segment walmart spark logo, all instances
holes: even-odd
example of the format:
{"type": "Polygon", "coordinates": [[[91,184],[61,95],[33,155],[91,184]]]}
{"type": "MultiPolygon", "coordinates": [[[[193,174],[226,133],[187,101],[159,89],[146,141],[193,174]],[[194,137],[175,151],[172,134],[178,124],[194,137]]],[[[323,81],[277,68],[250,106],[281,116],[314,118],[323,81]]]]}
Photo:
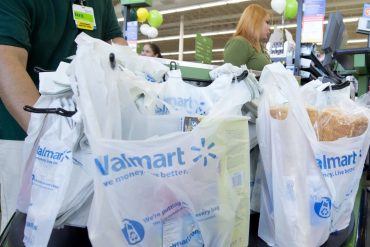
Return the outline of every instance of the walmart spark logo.
{"type": "Polygon", "coordinates": [[[71,159],[70,158],[69,156],[71,153],[71,151],[65,151],[63,156],[61,160],[62,162],[64,158],[67,160],[71,159]]]}
{"type": "Polygon", "coordinates": [[[203,158],[203,165],[206,166],[207,166],[208,162],[208,156],[214,159],[216,159],[216,154],[210,152],[209,150],[213,148],[215,145],[213,142],[208,145],[206,145],[206,143],[205,138],[201,138],[201,147],[197,147],[193,146],[191,148],[192,151],[199,152],[200,154],[196,156],[193,160],[193,162],[196,162],[203,158]]]}

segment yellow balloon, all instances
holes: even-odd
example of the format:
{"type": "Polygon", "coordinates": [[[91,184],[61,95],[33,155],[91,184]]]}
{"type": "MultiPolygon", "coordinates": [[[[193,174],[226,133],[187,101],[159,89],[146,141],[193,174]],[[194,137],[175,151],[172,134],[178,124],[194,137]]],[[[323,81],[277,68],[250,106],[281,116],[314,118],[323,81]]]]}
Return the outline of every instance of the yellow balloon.
{"type": "Polygon", "coordinates": [[[136,14],[137,14],[137,18],[138,22],[142,22],[142,23],[146,21],[149,16],[149,13],[147,9],[145,8],[138,8],[136,14]]]}

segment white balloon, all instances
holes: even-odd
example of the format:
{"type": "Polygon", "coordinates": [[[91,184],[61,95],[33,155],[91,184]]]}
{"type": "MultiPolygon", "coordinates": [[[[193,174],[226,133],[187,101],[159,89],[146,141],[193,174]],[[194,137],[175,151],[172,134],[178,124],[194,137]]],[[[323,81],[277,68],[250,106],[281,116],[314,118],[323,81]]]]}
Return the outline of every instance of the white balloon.
{"type": "Polygon", "coordinates": [[[144,35],[148,35],[148,30],[149,32],[150,26],[147,24],[142,24],[140,27],[140,32],[144,35]]]}
{"type": "Polygon", "coordinates": [[[282,14],[284,12],[286,4],[286,0],[272,0],[271,2],[271,6],[273,10],[279,14],[282,14]]]}
{"type": "Polygon", "coordinates": [[[157,28],[153,27],[149,27],[148,31],[147,32],[147,36],[150,38],[154,38],[158,36],[158,32],[157,28]]]}

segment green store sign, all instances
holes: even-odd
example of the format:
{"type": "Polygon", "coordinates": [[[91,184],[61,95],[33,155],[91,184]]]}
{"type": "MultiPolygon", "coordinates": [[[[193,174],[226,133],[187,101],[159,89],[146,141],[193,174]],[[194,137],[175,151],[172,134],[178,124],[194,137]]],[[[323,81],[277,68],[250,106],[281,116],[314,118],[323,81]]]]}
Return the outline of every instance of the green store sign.
{"type": "Polygon", "coordinates": [[[212,39],[208,37],[204,37],[200,34],[199,33],[196,35],[195,44],[195,60],[206,64],[210,64],[212,60],[212,53],[213,45],[213,41],[212,39]]]}

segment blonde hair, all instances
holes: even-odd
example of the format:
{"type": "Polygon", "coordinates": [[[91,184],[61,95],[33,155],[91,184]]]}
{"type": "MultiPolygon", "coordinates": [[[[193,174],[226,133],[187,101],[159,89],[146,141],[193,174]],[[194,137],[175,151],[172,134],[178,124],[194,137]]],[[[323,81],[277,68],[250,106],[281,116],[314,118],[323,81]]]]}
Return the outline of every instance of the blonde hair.
{"type": "Polygon", "coordinates": [[[261,51],[261,38],[263,30],[263,22],[267,16],[271,16],[271,12],[257,4],[252,4],[245,8],[240,18],[233,37],[242,36],[248,40],[256,50],[261,51]]]}

